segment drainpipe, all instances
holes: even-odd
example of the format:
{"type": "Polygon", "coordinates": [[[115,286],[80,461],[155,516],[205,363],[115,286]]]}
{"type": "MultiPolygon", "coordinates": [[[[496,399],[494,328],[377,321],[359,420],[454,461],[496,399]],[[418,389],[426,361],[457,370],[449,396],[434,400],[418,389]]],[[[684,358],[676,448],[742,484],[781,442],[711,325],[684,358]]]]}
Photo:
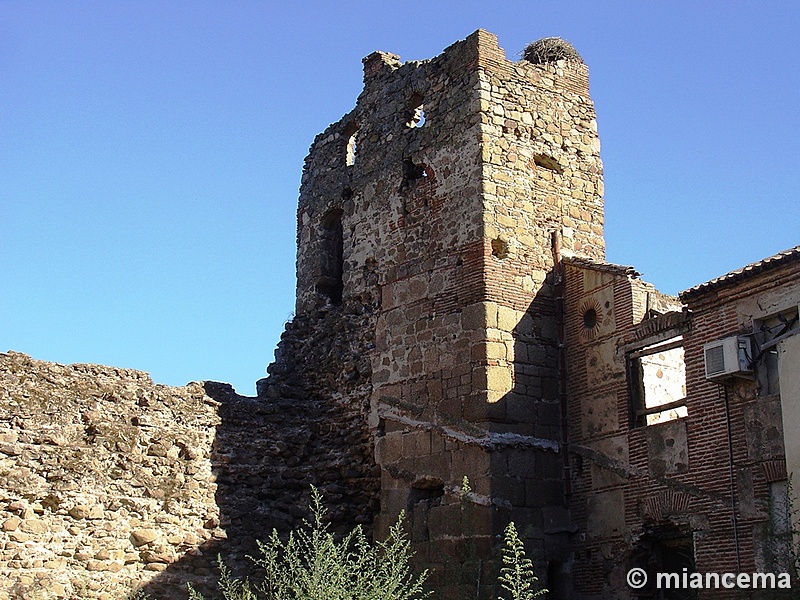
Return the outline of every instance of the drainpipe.
{"type": "Polygon", "coordinates": [[[551,232],[551,242],[554,265],[554,283],[555,293],[558,348],[559,394],[561,414],[561,448],[563,464],[563,473],[565,494],[567,498],[571,495],[571,471],[568,447],[569,440],[568,433],[568,410],[566,336],[565,275],[561,252],[561,232],[557,229],[551,232]]]}
{"type": "Polygon", "coordinates": [[[731,424],[729,400],[729,390],[727,385],[722,385],[724,392],[724,396],[726,420],[728,442],[730,491],[731,498],[732,520],[738,572],[742,571],[741,557],[739,541],[737,508],[735,482],[735,477],[733,451],[732,428],[731,424]]]}

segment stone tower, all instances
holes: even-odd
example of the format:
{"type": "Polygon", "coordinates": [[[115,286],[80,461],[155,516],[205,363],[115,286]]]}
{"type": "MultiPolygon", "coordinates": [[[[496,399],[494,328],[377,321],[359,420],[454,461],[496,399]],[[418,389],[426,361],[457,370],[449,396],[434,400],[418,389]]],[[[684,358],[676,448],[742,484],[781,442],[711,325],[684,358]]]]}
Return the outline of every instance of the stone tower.
{"type": "Polygon", "coordinates": [[[569,569],[570,522],[565,497],[559,333],[559,273],[555,265],[560,254],[603,260],[603,183],[594,107],[588,95],[588,70],[570,44],[550,38],[532,44],[520,62],[508,61],[495,36],[480,29],[431,60],[403,63],[392,53],[376,52],[364,58],[364,88],[353,111],[315,138],[304,168],[298,210],[297,306],[294,331],[290,325],[271,373],[312,370],[316,388],[363,419],[363,435],[352,439],[374,453],[374,468],[354,473],[350,482],[375,495],[375,477],[380,476],[380,493],[372,502],[379,536],[405,510],[417,557],[433,570],[431,581],[448,598],[468,597],[480,579],[484,596],[490,593],[494,567],[490,558],[508,521],[513,519],[524,536],[540,577],[562,582],[569,569]]]}

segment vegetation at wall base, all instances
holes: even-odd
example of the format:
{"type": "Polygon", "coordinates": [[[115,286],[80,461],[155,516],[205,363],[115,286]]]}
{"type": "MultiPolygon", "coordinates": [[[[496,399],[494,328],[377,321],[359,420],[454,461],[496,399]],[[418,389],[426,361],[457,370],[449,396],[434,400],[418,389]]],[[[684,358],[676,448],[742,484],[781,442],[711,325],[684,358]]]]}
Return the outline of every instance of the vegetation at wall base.
{"type": "Polygon", "coordinates": [[[501,596],[499,600],[531,600],[542,596],[547,593],[546,589],[535,590],[538,579],[535,575],[532,561],[525,554],[524,545],[517,532],[515,526],[512,521],[505,529],[504,540],[504,546],[502,550],[502,559],[503,565],[498,580],[502,588],[509,593],[508,597],[501,596]]]}
{"type": "MultiPolygon", "coordinates": [[[[260,556],[250,558],[265,574],[262,581],[258,583],[236,579],[219,556],[220,576],[218,584],[224,600],[375,600],[421,600],[431,595],[423,589],[429,572],[414,575],[410,567],[411,545],[404,532],[402,512],[385,541],[370,543],[359,525],[338,542],[325,521],[325,511],[319,491],[315,487],[312,491],[311,519],[283,541],[275,529],[267,540],[259,543],[260,556]]],[[[497,583],[508,593],[497,600],[530,600],[543,596],[548,590],[536,590],[537,578],[514,524],[510,523],[505,531],[502,553],[503,566],[497,583]]],[[[205,600],[204,596],[189,586],[189,600],[205,600]]]]}
{"type": "MultiPolygon", "coordinates": [[[[275,529],[267,540],[259,543],[260,557],[250,557],[265,573],[263,581],[255,584],[233,578],[220,557],[219,587],[225,600],[357,600],[420,600],[428,596],[422,587],[428,572],[414,576],[408,563],[411,556],[410,543],[403,532],[402,513],[384,541],[372,544],[359,526],[338,542],[326,522],[321,495],[317,489],[312,489],[312,520],[305,522],[305,526],[291,533],[286,541],[281,540],[275,529]]],[[[203,596],[190,587],[190,600],[204,600],[203,596]]]]}

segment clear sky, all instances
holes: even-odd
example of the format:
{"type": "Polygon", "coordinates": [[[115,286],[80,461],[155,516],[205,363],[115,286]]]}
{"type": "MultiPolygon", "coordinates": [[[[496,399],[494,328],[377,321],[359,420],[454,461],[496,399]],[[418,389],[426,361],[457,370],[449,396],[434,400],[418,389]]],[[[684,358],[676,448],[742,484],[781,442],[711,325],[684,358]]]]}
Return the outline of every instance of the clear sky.
{"type": "Polygon", "coordinates": [[[126,2],[90,1],[0,0],[0,350],[12,349],[57,362],[94,362],[149,371],[157,382],[177,385],[204,379],[232,382],[239,392],[251,395],[293,310],[296,200],[303,160],[313,137],[352,108],[361,89],[361,58],[375,50],[395,51],[404,60],[426,60],[479,27],[494,32],[511,59],[529,42],[549,35],[569,39],[589,65],[605,163],[607,260],[633,265],[663,292],[677,292],[800,243],[800,1],[614,0],[329,2],[131,0],[126,2]]]}

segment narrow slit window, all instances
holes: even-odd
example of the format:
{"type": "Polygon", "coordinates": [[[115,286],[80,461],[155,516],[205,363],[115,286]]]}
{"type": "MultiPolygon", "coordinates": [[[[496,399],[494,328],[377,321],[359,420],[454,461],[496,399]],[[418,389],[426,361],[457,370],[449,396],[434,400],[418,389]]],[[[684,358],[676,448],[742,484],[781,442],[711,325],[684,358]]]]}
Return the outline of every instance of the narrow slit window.
{"type": "Polygon", "coordinates": [[[328,298],[334,306],[341,304],[343,292],[343,237],[342,214],[341,209],[334,209],[326,214],[321,224],[320,267],[316,288],[319,293],[328,298]]]}
{"type": "Polygon", "coordinates": [[[352,166],[355,164],[358,147],[358,127],[354,122],[348,125],[345,131],[346,145],[345,161],[347,166],[352,166]]]}
{"type": "Polygon", "coordinates": [[[424,126],[426,119],[424,108],[424,97],[420,94],[416,93],[412,95],[409,101],[408,116],[406,124],[409,128],[418,128],[424,126]]]}

